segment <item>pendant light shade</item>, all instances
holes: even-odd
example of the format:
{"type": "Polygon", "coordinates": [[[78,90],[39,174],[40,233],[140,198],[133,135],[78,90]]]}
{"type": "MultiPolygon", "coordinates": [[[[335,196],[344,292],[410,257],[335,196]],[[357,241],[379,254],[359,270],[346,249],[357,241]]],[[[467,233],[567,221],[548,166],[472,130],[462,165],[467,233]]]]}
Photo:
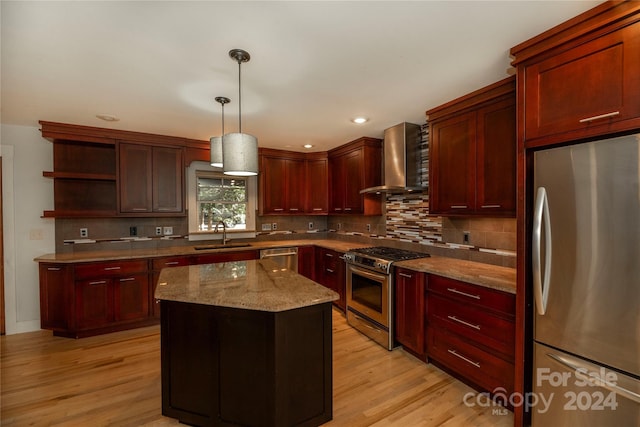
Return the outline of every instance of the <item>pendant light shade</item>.
{"type": "Polygon", "coordinates": [[[225,97],[216,97],[215,100],[222,105],[222,132],[220,137],[210,137],[210,162],[211,166],[218,167],[223,167],[223,151],[222,147],[223,145],[222,141],[224,134],[224,105],[230,102],[230,99],[225,97]]]}
{"type": "Polygon", "coordinates": [[[222,160],[223,156],[222,147],[222,137],[210,137],[210,147],[211,159],[210,163],[212,166],[220,168],[224,166],[222,160]]]}
{"type": "Polygon", "coordinates": [[[241,64],[250,60],[249,53],[241,49],[232,49],[228,55],[238,63],[238,84],[239,128],[238,133],[230,133],[223,136],[222,152],[223,156],[223,172],[228,175],[245,176],[257,175],[258,171],[258,144],[257,140],[254,136],[242,133],[241,98],[241,64]]]}
{"type": "Polygon", "coordinates": [[[244,176],[248,176],[257,175],[258,171],[258,141],[254,136],[242,133],[229,133],[224,136],[223,152],[224,166],[224,173],[229,175],[244,176]]]}

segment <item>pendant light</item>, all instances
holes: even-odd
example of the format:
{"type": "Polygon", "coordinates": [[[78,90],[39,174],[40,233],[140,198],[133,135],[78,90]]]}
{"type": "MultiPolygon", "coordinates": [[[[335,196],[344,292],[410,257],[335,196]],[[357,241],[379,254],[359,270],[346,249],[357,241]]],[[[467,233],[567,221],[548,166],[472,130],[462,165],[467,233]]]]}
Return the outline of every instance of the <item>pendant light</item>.
{"type": "Polygon", "coordinates": [[[216,97],[214,100],[221,104],[222,108],[222,129],[221,136],[217,137],[210,137],[210,162],[211,166],[222,168],[223,166],[223,157],[222,142],[224,134],[224,108],[225,104],[230,102],[230,99],[225,97],[216,97]]]}
{"type": "Polygon", "coordinates": [[[232,49],[228,55],[238,63],[239,89],[238,95],[239,113],[239,129],[238,133],[230,133],[223,136],[223,172],[228,175],[245,176],[257,175],[258,171],[258,144],[257,140],[254,136],[242,133],[241,102],[241,64],[250,60],[249,53],[241,49],[232,49]]]}

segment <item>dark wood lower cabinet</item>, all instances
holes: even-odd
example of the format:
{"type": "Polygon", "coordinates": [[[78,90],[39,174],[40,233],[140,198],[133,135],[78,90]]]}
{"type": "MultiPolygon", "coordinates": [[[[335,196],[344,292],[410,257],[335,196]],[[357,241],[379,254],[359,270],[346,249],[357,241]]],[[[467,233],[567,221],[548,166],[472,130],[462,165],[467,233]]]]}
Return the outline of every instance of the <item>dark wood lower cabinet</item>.
{"type": "Polygon", "coordinates": [[[166,301],[161,301],[162,413],[183,423],[200,426],[317,426],[332,419],[332,323],[331,302],[282,312],[267,312],[166,301]]]}
{"type": "Polygon", "coordinates": [[[504,391],[507,395],[514,390],[515,310],[515,296],[516,295],[435,275],[429,274],[427,279],[426,346],[429,361],[444,368],[449,372],[479,389],[492,392],[504,391]]]}

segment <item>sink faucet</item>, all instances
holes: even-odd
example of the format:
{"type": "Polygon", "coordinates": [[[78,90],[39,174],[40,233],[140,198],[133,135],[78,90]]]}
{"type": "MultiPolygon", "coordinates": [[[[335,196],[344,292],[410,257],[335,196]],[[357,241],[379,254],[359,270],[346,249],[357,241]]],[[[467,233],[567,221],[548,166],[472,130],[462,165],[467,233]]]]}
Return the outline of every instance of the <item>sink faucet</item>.
{"type": "Polygon", "coordinates": [[[228,241],[226,235],[226,224],[221,220],[219,220],[216,224],[214,229],[214,233],[217,233],[218,231],[218,226],[221,225],[222,225],[223,231],[222,244],[225,245],[226,245],[228,241]]]}

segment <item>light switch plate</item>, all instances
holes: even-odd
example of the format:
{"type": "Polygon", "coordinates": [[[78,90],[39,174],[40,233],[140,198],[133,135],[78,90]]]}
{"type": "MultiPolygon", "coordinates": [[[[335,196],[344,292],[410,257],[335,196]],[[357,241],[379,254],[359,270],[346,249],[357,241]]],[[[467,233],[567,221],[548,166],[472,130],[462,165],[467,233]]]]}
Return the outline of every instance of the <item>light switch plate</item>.
{"type": "Polygon", "coordinates": [[[163,234],[166,235],[173,235],[173,227],[163,227],[163,234]]]}
{"type": "Polygon", "coordinates": [[[262,224],[262,231],[271,231],[272,228],[270,223],[266,223],[268,224],[262,224]]]}

